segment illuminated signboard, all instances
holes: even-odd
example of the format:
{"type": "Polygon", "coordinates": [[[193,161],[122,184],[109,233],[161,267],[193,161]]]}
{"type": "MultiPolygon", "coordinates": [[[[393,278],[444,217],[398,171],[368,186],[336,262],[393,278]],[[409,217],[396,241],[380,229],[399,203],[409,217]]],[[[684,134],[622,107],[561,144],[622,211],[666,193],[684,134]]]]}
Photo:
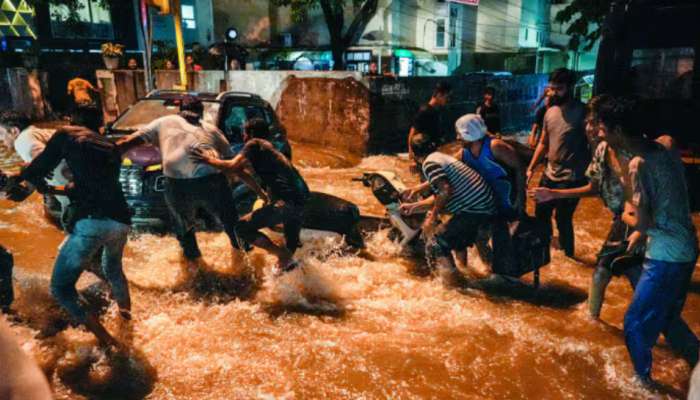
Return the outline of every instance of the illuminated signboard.
{"type": "Polygon", "coordinates": [[[0,0],[0,37],[11,36],[27,36],[36,39],[36,35],[32,28],[34,15],[35,15],[33,8],[29,6],[25,0],[0,0]]]}

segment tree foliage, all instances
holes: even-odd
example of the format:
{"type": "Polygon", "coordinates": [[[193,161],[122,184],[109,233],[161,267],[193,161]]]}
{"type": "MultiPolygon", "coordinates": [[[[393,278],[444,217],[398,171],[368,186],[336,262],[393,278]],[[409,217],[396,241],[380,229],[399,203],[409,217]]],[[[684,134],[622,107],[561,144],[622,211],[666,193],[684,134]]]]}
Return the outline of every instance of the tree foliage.
{"type": "MultiPolygon", "coordinates": [[[[48,7],[52,5],[57,6],[64,6],[68,13],[64,22],[70,31],[79,34],[86,28],[85,24],[79,19],[79,12],[86,7],[86,0],[27,0],[28,4],[35,9],[43,7],[48,7]]],[[[131,1],[121,0],[97,0],[96,4],[113,12],[133,7],[131,1]]]]}
{"type": "Polygon", "coordinates": [[[613,4],[617,1],[623,3],[627,1],[621,0],[574,0],[557,13],[554,20],[560,23],[571,23],[565,32],[571,36],[569,43],[569,48],[573,50],[578,50],[582,47],[587,51],[592,48],[601,35],[604,20],[609,13],[613,4]]]}
{"type": "Polygon", "coordinates": [[[377,0],[272,0],[276,5],[290,7],[293,20],[300,23],[305,21],[310,11],[321,9],[329,32],[334,63],[334,70],[344,69],[343,53],[347,47],[354,43],[359,37],[369,21],[376,11],[377,5],[377,0]],[[358,10],[349,26],[345,30],[345,14],[346,8],[352,4],[353,9],[358,10]]]}

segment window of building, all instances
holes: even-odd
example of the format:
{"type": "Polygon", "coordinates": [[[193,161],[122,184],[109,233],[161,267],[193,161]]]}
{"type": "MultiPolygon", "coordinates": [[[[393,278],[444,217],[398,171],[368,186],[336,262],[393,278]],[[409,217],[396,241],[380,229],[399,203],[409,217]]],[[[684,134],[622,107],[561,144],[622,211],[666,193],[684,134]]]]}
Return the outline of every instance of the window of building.
{"type": "Polygon", "coordinates": [[[195,14],[193,5],[181,5],[182,22],[183,26],[187,29],[196,29],[196,25],[195,14]]]}
{"type": "Polygon", "coordinates": [[[113,39],[114,35],[110,13],[109,9],[102,5],[101,0],[78,0],[78,7],[73,13],[66,5],[58,4],[50,4],[49,8],[51,25],[51,29],[54,37],[61,38],[76,38],[113,39]]]}
{"type": "Polygon", "coordinates": [[[446,34],[445,27],[445,20],[443,19],[437,19],[436,22],[436,42],[435,47],[440,48],[444,48],[445,46],[445,38],[446,34]]]}

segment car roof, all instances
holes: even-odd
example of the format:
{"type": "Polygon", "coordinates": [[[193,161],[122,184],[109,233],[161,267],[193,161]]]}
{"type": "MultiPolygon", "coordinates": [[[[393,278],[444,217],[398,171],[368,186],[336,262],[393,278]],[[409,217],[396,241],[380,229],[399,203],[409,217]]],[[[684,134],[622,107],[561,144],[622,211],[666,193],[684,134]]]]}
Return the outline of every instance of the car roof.
{"type": "Polygon", "coordinates": [[[257,102],[266,103],[259,95],[253,93],[238,91],[227,91],[219,93],[190,91],[174,90],[153,90],[146,95],[146,99],[180,99],[186,96],[192,96],[200,99],[204,101],[219,101],[224,99],[233,98],[244,100],[248,100],[257,102]]]}

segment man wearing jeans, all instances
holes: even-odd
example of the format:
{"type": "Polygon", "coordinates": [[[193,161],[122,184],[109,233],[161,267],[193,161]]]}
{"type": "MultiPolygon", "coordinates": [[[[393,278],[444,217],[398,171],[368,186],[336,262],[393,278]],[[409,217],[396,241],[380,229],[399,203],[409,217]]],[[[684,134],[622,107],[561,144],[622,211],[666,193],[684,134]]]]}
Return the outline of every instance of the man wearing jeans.
{"type": "Polygon", "coordinates": [[[647,236],[645,256],[643,270],[624,320],[625,340],[638,378],[645,384],[651,384],[652,348],[661,332],[667,332],[674,337],[667,337],[670,347],[690,364],[691,369],[697,362],[700,344],[696,336],[682,320],[681,315],[698,253],[698,246],[695,228],[691,220],[688,194],[682,162],[678,154],[645,137],[636,99],[619,99],[607,116],[601,109],[599,113],[601,119],[620,121],[620,125],[635,127],[631,129],[615,129],[607,133],[607,143],[617,151],[626,151],[634,157],[628,164],[622,164],[623,177],[630,177],[623,182],[629,202],[625,206],[621,220],[647,236]]]}
{"type": "Polygon", "coordinates": [[[71,201],[71,218],[74,223],[67,226],[69,234],[61,246],[51,279],[51,293],[75,320],[83,324],[94,333],[103,345],[119,345],[100,323],[97,316],[87,312],[81,305],[75,286],[85,266],[101,251],[102,271],[111,288],[111,292],[119,307],[122,318],[130,319],[130,299],[127,281],[122,270],[122,255],[130,225],[130,214],[118,179],[121,157],[115,145],[86,127],[70,126],[59,129],[47,143],[46,148],[17,176],[11,178],[10,186],[17,185],[26,180],[43,192],[51,191],[44,179],[64,158],[73,174],[73,180],[65,189],[71,201]]]}
{"type": "Polygon", "coordinates": [[[238,220],[238,215],[231,190],[226,176],[213,167],[193,161],[191,156],[196,149],[216,158],[229,158],[233,156],[229,143],[220,130],[214,126],[201,120],[203,113],[203,105],[200,99],[186,95],[180,102],[180,114],[165,116],[157,119],[138,131],[118,141],[117,145],[123,153],[133,147],[146,143],[153,144],[160,149],[165,179],[165,200],[175,224],[175,232],[187,264],[189,275],[194,274],[201,265],[201,253],[195,235],[195,226],[197,210],[203,209],[220,219],[234,249],[241,247],[235,231],[238,220]]]}
{"type": "MultiPolygon", "coordinates": [[[[591,156],[584,128],[585,106],[573,97],[573,89],[575,77],[572,71],[561,67],[550,74],[549,86],[552,93],[551,106],[545,114],[542,134],[526,174],[529,182],[533,174],[535,168],[546,153],[547,163],[540,183],[541,187],[553,189],[567,189],[586,185],[585,171],[591,156]]],[[[574,257],[574,248],[573,215],[579,202],[579,198],[565,198],[537,204],[535,212],[536,218],[551,228],[551,217],[554,212],[558,230],[560,246],[568,257],[574,257]]]]}

